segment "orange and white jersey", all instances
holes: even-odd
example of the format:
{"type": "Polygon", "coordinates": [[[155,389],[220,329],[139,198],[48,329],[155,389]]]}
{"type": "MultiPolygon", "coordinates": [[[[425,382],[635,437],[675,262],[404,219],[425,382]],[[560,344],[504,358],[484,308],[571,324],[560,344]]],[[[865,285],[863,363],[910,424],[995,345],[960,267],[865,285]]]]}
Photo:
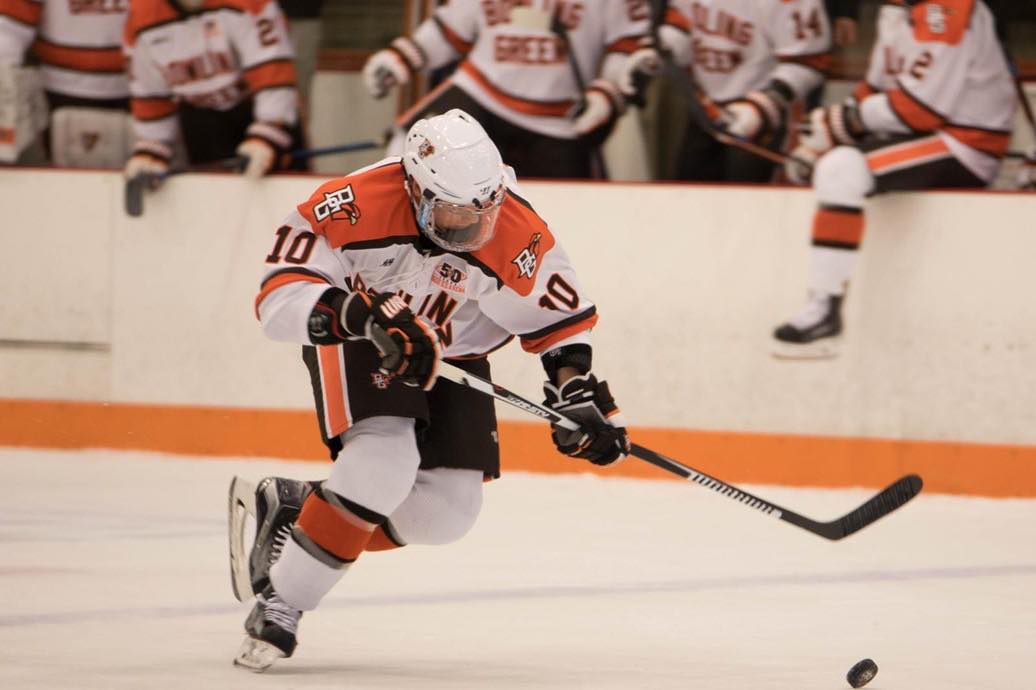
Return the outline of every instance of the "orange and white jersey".
{"type": "Polygon", "coordinates": [[[176,137],[178,103],[183,102],[197,107],[222,111],[231,109],[247,98],[254,97],[254,120],[291,126],[297,122],[297,96],[293,49],[288,38],[284,18],[275,0],[206,0],[198,12],[184,13],[168,0],[133,0],[126,26],[124,39],[130,77],[131,107],[138,138],[171,143],[176,137]]]}
{"type": "Polygon", "coordinates": [[[0,0],[0,60],[20,64],[29,46],[40,60],[44,88],[50,92],[92,100],[111,100],[126,99],[129,93],[120,41],[130,0],[0,0]]]}
{"type": "Polygon", "coordinates": [[[616,83],[627,55],[636,49],[638,40],[648,35],[650,14],[648,0],[573,0],[561,3],[556,0],[532,0],[521,4],[500,0],[453,0],[439,7],[411,36],[422,54],[414,63],[434,69],[459,58],[464,58],[451,81],[493,113],[528,130],[561,138],[576,137],[568,115],[581,96],[570,60],[569,49],[585,86],[598,76],[616,83]],[[567,41],[550,28],[553,19],[563,25],[567,41]]]}
{"type": "Polygon", "coordinates": [[[493,237],[486,245],[472,253],[449,253],[432,244],[418,229],[404,185],[404,172],[400,158],[389,158],[322,185],[289,215],[274,235],[255,309],[267,335],[273,339],[310,345],[308,321],[316,302],[329,287],[399,293],[414,312],[437,330],[447,359],[486,355],[518,336],[524,350],[539,354],[560,344],[589,343],[589,331],[597,321],[596,308],[583,291],[567,257],[546,224],[518,194],[512,176],[493,237]]]}
{"type": "Polygon", "coordinates": [[[662,39],[675,56],[686,56],[698,82],[712,100],[722,103],[737,99],[752,91],[762,89],[776,79],[790,87],[796,98],[801,99],[822,83],[831,59],[831,32],[823,0],[673,0],[667,14],[662,39]]]}
{"type": "Polygon", "coordinates": [[[881,62],[868,71],[868,80],[879,81],[879,73],[894,72],[870,87],[881,91],[867,95],[867,86],[857,89],[863,123],[871,131],[898,134],[934,132],[948,150],[976,175],[987,181],[995,176],[1001,158],[1007,150],[1017,101],[1015,87],[1003,49],[996,35],[993,14],[982,0],[943,0],[918,3],[899,21],[879,22],[880,35],[873,56],[881,62]]]}

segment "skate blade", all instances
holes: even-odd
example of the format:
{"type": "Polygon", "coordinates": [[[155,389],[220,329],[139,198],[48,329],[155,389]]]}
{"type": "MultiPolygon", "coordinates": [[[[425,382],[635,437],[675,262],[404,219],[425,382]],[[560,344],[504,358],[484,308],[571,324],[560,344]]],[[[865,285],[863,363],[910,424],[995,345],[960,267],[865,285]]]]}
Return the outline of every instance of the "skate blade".
{"type": "Polygon", "coordinates": [[[801,344],[778,341],[773,341],[771,353],[777,360],[830,360],[839,356],[841,349],[840,338],[823,338],[814,342],[801,344]]]}
{"type": "Polygon", "coordinates": [[[246,636],[234,660],[234,665],[258,673],[264,672],[279,659],[286,657],[282,651],[270,643],[246,636]]]}
{"type": "Polygon", "coordinates": [[[229,553],[232,586],[234,594],[238,601],[245,602],[254,596],[251,584],[251,576],[249,568],[249,549],[246,543],[246,524],[249,517],[254,518],[256,510],[255,503],[255,486],[250,482],[240,477],[234,477],[230,486],[228,501],[228,519],[229,553]]]}

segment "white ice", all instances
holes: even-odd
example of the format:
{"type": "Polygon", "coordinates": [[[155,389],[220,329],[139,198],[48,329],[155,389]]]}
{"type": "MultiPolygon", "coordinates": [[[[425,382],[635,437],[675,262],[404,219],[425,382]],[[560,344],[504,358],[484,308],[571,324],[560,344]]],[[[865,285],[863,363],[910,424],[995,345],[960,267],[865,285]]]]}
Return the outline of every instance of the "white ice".
{"type": "MultiPolygon", "coordinates": [[[[423,688],[649,688],[834,690],[847,687],[845,673],[859,658],[872,657],[880,667],[873,690],[1033,689],[1036,681],[1036,500],[981,500],[928,494],[843,542],[833,544],[687,483],[512,474],[487,486],[484,512],[473,532],[457,544],[364,555],[318,610],[303,617],[297,654],[261,676],[231,666],[248,608],[232,599],[226,555],[225,508],[227,483],[234,473],[255,479],[271,473],[320,479],[328,468],[322,464],[176,457],[138,453],[0,450],[0,689],[98,689],[423,688]]],[[[829,519],[856,506],[870,491],[753,487],[758,494],[812,517],[829,519]]]]}

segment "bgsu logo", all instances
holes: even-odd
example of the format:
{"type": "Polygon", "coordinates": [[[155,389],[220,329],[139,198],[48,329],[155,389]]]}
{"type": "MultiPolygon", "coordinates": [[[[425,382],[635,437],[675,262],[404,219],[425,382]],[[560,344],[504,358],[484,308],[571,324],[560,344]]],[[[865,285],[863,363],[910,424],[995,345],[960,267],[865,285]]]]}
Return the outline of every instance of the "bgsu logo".
{"type": "Polygon", "coordinates": [[[518,269],[519,276],[528,278],[532,278],[536,270],[541,233],[535,233],[532,237],[528,246],[523,249],[512,261],[518,269]]]}
{"type": "Polygon", "coordinates": [[[355,197],[350,184],[344,188],[324,193],[324,200],[313,206],[313,213],[317,221],[322,221],[328,218],[335,220],[347,220],[354,225],[359,221],[360,211],[355,202],[355,197]]]}

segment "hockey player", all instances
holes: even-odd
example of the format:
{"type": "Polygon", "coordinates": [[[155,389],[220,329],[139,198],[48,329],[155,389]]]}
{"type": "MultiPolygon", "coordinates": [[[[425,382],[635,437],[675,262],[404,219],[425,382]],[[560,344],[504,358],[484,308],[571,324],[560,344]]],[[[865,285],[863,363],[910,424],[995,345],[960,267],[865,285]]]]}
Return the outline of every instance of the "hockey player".
{"type": "Polygon", "coordinates": [[[137,143],[124,171],[128,179],[143,174],[159,180],[168,170],[178,132],[182,135],[190,163],[199,164],[239,156],[246,158],[245,174],[255,178],[285,166],[285,153],[301,145],[294,57],[281,11],[274,0],[133,0],[126,26],[125,49],[128,57],[132,106],[137,143]]]}
{"type": "MultiPolygon", "coordinates": [[[[995,31],[993,15],[983,0],[941,0],[886,4],[878,19],[878,40],[874,46],[866,78],[849,101],[814,110],[794,155],[799,159],[816,160],[811,179],[819,202],[812,228],[807,304],[799,314],[776,329],[777,354],[789,357],[823,357],[835,355],[834,338],[842,332],[841,307],[855,265],[864,229],[863,204],[867,196],[894,190],[985,186],[995,177],[1008,144],[1017,100],[1010,71],[995,31]]],[[[810,171],[791,163],[786,170],[792,179],[807,182],[810,171]]]]}
{"type": "Polygon", "coordinates": [[[625,425],[605,382],[591,374],[590,330],[597,321],[596,308],[583,292],[566,255],[546,224],[518,193],[515,179],[481,125],[457,109],[415,123],[406,136],[403,158],[390,158],[325,184],[291,213],[277,231],[257,301],[257,314],[268,337],[301,344],[312,381],[323,438],[335,460],[328,479],[316,487],[283,479],[264,480],[257,493],[259,533],[252,557],[256,604],[246,623],[247,635],[235,663],[259,671],[295,650],[298,618],[317,604],[362,552],[417,544],[445,544],[468,532],[480,511],[483,479],[500,475],[493,399],[435,377],[441,358],[488,379],[488,354],[518,336],[524,350],[540,355],[548,379],[544,386],[548,405],[585,424],[581,433],[555,429],[552,437],[560,452],[604,466],[629,453],[625,425]]]}
{"type": "Polygon", "coordinates": [[[370,58],[362,71],[369,91],[376,99],[386,95],[391,87],[408,83],[416,72],[435,69],[461,58],[456,73],[412,110],[417,114],[459,106],[478,118],[509,163],[521,176],[579,178],[591,177],[592,150],[606,138],[626,103],[616,84],[628,56],[647,33],[649,14],[647,0],[601,0],[589,8],[582,3],[541,0],[521,4],[501,1],[455,0],[442,6],[409,37],[400,37],[370,58]]]}
{"type": "MultiPolygon", "coordinates": [[[[689,66],[707,98],[720,108],[716,119],[730,134],[777,151],[783,146],[789,112],[822,83],[830,62],[831,34],[823,0],[674,0],[658,33],[664,47],[678,64],[689,66]]],[[[676,177],[681,180],[760,182],[770,181],[775,164],[742,149],[720,144],[692,120],[687,127],[677,162],[676,177]]]]}
{"type": "Polygon", "coordinates": [[[129,93],[121,47],[121,39],[129,0],[108,0],[93,2],[69,2],[65,0],[0,0],[0,69],[11,69],[7,65],[21,65],[30,51],[40,62],[44,92],[53,115],[52,156],[57,164],[100,167],[120,167],[126,158],[126,115],[129,93]]]}

